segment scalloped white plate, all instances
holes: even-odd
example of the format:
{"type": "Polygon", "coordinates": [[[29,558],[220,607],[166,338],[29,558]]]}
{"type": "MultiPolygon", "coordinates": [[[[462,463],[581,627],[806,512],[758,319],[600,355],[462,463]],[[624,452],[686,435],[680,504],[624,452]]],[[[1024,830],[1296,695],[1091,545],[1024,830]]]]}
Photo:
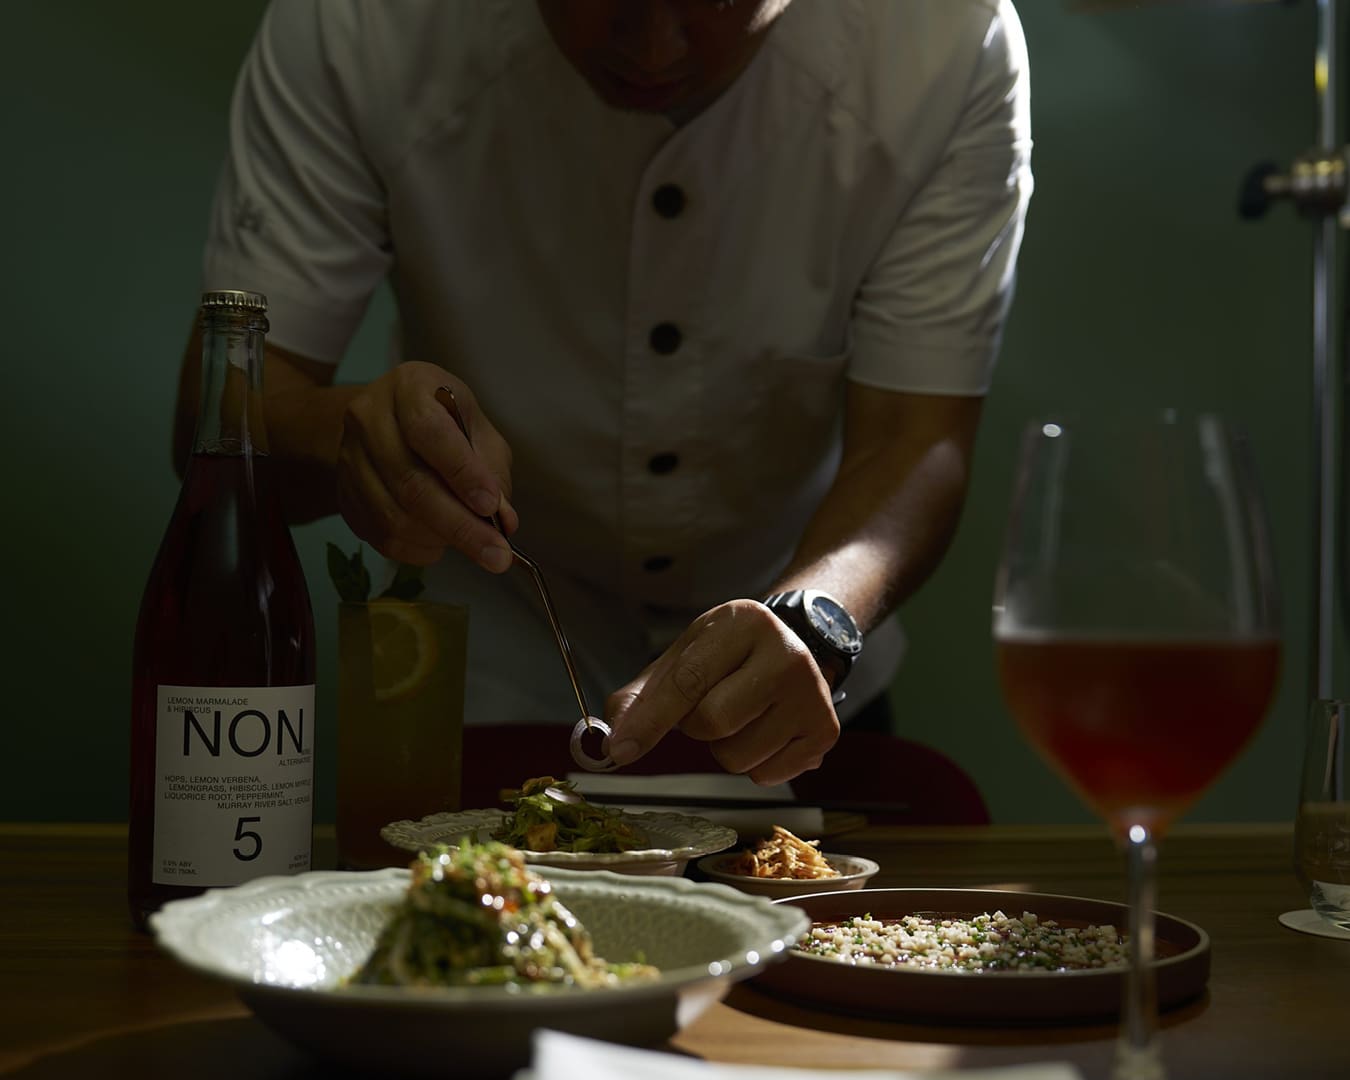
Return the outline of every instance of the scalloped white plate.
{"type": "MultiPolygon", "coordinates": [[[[619,853],[540,852],[521,849],[528,864],[578,870],[609,870],[623,874],[679,876],[690,860],[723,850],[738,842],[735,830],[700,817],[665,812],[633,813],[622,811],[622,819],[646,838],[646,848],[619,853]]],[[[507,812],[496,809],[479,809],[434,814],[416,821],[407,820],[390,823],[381,829],[382,839],[394,846],[413,853],[430,849],[439,844],[456,845],[465,837],[476,842],[486,841],[504,822],[507,812]]]]}
{"type": "Polygon", "coordinates": [[[320,1056],[379,1074],[422,1072],[468,1077],[505,1075],[528,1062],[531,1033],[540,1026],[631,1045],[658,1045],[724,995],[730,985],[781,959],[810,923],[804,912],[722,886],[666,877],[645,878],[551,868],[539,871],[553,883],[557,895],[591,932],[597,954],[615,962],[642,958],[660,968],[659,977],[596,990],[551,986],[523,990],[492,986],[427,989],[340,985],[368,957],[380,930],[408,887],[409,873],[401,868],[364,872],[323,871],[263,879],[168,904],[149,921],[160,945],[184,964],[232,984],[256,1015],[282,1036],[320,1056]]]}

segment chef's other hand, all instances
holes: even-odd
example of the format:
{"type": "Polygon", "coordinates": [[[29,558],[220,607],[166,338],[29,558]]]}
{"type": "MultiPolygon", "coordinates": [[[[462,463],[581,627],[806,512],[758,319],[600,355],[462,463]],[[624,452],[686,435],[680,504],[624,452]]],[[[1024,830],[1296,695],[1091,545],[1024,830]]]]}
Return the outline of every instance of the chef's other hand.
{"type": "Polygon", "coordinates": [[[511,449],[480,409],[470,389],[437,365],[413,361],[401,364],[365,387],[346,407],[337,465],[337,486],[340,511],[354,532],[388,558],[415,565],[429,565],[439,560],[447,549],[454,549],[489,571],[502,573],[513,561],[507,542],[484,517],[496,513],[508,534],[518,527],[518,517],[509,502],[511,449]],[[469,443],[434,394],[439,386],[450,386],[473,442],[469,443]]]}
{"type": "Polygon", "coordinates": [[[606,711],[613,732],[608,751],[618,765],[628,764],[651,750],[675,726],[691,737],[708,743],[715,758],[729,773],[747,774],[758,784],[779,784],[818,766],[839,735],[839,725],[827,683],[804,644],[771,610],[755,600],[737,599],[718,606],[696,618],[681,636],[635,680],[610,696],[606,711]]]}

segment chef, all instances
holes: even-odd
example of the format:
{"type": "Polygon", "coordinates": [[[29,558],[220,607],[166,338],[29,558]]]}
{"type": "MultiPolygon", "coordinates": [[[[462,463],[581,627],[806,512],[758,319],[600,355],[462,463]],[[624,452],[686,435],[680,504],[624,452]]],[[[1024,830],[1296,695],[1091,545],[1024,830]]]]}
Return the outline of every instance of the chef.
{"type": "MultiPolygon", "coordinates": [[[[1013,290],[1014,268],[1031,188],[1027,53],[1011,0],[273,0],[239,75],[204,257],[205,287],[248,287],[268,295],[271,326],[265,364],[267,427],[293,521],[341,513],[356,534],[391,559],[426,566],[431,596],[471,607],[467,721],[572,724],[576,706],[527,574],[507,574],[511,553],[486,514],[543,567],[591,701],[604,700],[614,760],[631,763],[675,729],[706,743],[725,770],[775,784],[819,765],[844,724],[890,728],[886,693],[904,649],[895,611],[941,561],[966,496],[975,434],[1013,290]],[[398,316],[389,371],[364,385],[338,381],[340,362],[380,284],[390,285],[398,316]],[[434,395],[451,387],[465,419],[466,439],[434,395]]],[[[191,433],[198,351],[190,343],[180,389],[178,440],[191,433]]]]}

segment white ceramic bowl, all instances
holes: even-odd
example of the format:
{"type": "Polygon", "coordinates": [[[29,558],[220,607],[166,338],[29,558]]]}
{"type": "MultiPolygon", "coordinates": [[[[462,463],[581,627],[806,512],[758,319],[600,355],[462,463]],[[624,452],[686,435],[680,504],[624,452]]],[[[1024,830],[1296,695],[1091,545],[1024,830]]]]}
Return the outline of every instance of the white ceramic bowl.
{"type": "Polygon", "coordinates": [[[798,879],[764,878],[730,872],[728,868],[739,856],[739,852],[710,855],[700,860],[697,865],[700,871],[714,881],[724,883],[749,894],[778,899],[788,897],[861,889],[880,869],[875,861],[859,857],[834,853],[822,853],[827,861],[839,872],[839,876],[815,879],[798,879]]]}
{"type": "Polygon", "coordinates": [[[622,876],[607,872],[543,871],[558,896],[591,932],[597,954],[615,962],[642,958],[661,969],[658,977],[601,989],[486,986],[427,989],[340,985],[368,956],[380,930],[408,887],[409,871],[395,868],[369,872],[326,871],[263,879],[167,904],[149,921],[160,945],[184,964],[233,984],[254,1013],[282,1036],[324,1058],[380,1074],[428,1072],[463,1077],[506,1075],[527,1063],[531,1033],[539,1026],[631,1045],[659,1045],[721,997],[732,984],[781,959],[810,924],[802,910],[683,878],[622,876]]]}
{"type": "MultiPolygon", "coordinates": [[[[667,812],[633,813],[621,811],[622,819],[647,839],[644,848],[620,853],[541,852],[521,849],[527,863],[536,868],[548,866],[577,870],[608,870],[623,874],[679,876],[689,861],[727,848],[738,842],[735,830],[700,817],[667,812]]],[[[392,846],[414,853],[434,848],[438,844],[457,845],[465,836],[476,843],[486,841],[504,823],[507,812],[491,808],[434,814],[416,821],[407,820],[390,823],[382,828],[381,837],[392,846]]]]}

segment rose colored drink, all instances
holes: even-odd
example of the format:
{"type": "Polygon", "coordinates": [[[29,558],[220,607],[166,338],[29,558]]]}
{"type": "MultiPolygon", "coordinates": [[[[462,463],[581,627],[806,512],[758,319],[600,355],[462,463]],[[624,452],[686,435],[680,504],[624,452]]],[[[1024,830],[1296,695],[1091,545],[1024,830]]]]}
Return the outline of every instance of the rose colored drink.
{"type": "Polygon", "coordinates": [[[998,663],[1005,699],[1026,736],[1081,796],[1120,832],[1137,822],[1159,832],[1187,808],[1245,746],[1263,718],[1274,689],[1279,666],[1279,644],[1276,640],[1192,641],[1049,639],[1005,638],[997,641],[998,663]]]}

